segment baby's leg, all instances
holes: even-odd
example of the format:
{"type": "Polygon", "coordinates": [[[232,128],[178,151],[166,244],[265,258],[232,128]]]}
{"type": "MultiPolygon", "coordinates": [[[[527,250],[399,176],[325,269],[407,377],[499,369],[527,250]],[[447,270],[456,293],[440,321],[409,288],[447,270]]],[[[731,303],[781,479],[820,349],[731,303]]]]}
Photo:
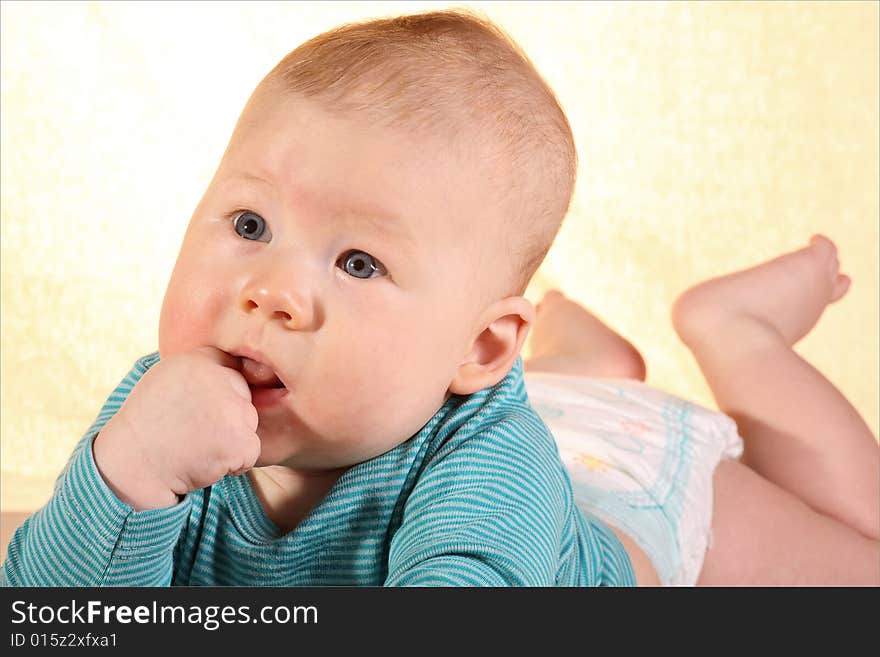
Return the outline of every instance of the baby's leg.
{"type": "Polygon", "coordinates": [[[526,371],[542,371],[598,378],[627,378],[645,381],[645,362],[635,347],[582,306],[567,298],[556,289],[547,292],[536,308],[536,319],[530,332],[529,341],[532,356],[523,364],[526,371]]]}
{"type": "MultiPolygon", "coordinates": [[[[795,495],[820,514],[829,515],[875,541],[880,534],[880,451],[875,438],[856,410],[830,382],[790,348],[811,329],[827,305],[843,297],[849,286],[849,278],[840,274],[835,247],[828,239],[817,235],[807,247],[741,272],[710,280],[683,293],[673,309],[673,323],[680,337],[691,349],[712,390],[720,409],[735,419],[745,442],[743,462],[764,478],[795,495]]],[[[791,530],[803,529],[792,519],[791,530]]]]}
{"type": "Polygon", "coordinates": [[[802,500],[759,475],[753,470],[739,462],[727,460],[717,466],[713,479],[713,502],[712,539],[699,576],[698,585],[880,585],[880,543],[863,535],[851,527],[809,507],[802,500]]]}

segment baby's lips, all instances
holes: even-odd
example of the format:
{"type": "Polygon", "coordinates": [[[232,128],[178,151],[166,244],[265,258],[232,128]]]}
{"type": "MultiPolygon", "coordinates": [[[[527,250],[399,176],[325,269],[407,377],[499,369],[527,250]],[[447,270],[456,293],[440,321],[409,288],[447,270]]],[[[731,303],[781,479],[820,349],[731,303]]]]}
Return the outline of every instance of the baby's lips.
{"type": "Polygon", "coordinates": [[[251,387],[282,387],[282,383],[273,370],[268,366],[264,364],[246,357],[241,357],[242,368],[241,373],[251,387]]]}

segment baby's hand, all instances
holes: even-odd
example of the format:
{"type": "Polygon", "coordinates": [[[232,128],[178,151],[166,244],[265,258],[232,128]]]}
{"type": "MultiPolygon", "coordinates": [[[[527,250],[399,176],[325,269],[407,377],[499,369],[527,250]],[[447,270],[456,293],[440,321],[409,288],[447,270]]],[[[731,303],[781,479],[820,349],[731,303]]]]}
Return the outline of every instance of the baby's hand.
{"type": "Polygon", "coordinates": [[[239,359],[213,347],[203,347],[163,359],[148,370],[132,390],[120,409],[105,425],[94,442],[94,455],[97,466],[104,479],[120,500],[137,510],[160,508],[176,505],[179,496],[212,484],[228,474],[240,474],[253,466],[260,454],[260,441],[257,435],[258,414],[251,402],[250,390],[244,378],[237,370],[239,359]]]}

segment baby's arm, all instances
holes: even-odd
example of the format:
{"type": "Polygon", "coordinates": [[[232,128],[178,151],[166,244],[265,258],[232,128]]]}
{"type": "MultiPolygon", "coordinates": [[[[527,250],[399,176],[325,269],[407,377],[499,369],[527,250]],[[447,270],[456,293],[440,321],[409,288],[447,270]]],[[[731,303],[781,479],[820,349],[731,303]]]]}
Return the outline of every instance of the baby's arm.
{"type": "Polygon", "coordinates": [[[54,494],[45,506],[29,518],[17,529],[9,546],[0,581],[3,586],[27,586],[168,585],[171,580],[173,550],[187,517],[189,504],[185,502],[167,509],[137,513],[119,500],[104,482],[96,466],[92,452],[93,438],[116,413],[129,393],[157,357],[146,357],[139,360],[106,401],[98,417],[77,445],[67,465],[56,482],[54,494]]]}
{"type": "Polygon", "coordinates": [[[211,485],[227,474],[250,468],[259,456],[260,442],[255,432],[258,418],[246,383],[229,355],[214,348],[201,348],[158,361],[155,356],[142,359],[111,396],[97,420],[77,446],[48,504],[21,526],[11,541],[2,582],[14,585],[169,585],[173,572],[173,551],[187,518],[189,502],[179,499],[191,492],[211,485]]]}
{"type": "Polygon", "coordinates": [[[91,451],[93,433],[85,437],[76,448],[48,503],[19,527],[9,545],[0,582],[3,586],[162,586],[171,584],[174,548],[188,517],[189,503],[185,502],[166,509],[138,512],[119,501],[103,481],[95,466],[91,451]]]}
{"type": "Polygon", "coordinates": [[[430,462],[407,500],[401,525],[393,537],[390,548],[387,586],[548,586],[555,585],[566,510],[563,480],[551,441],[539,434],[544,427],[504,421],[478,436],[451,436],[430,462]]]}

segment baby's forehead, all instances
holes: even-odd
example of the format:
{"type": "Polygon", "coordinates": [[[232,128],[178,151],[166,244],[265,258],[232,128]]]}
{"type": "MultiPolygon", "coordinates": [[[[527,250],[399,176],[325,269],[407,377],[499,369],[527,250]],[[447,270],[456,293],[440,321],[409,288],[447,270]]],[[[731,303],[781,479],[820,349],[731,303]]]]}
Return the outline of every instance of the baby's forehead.
{"type": "Polygon", "coordinates": [[[273,159],[272,153],[283,148],[282,140],[287,140],[294,151],[299,150],[304,157],[340,157],[351,153],[349,160],[342,162],[348,172],[380,168],[385,177],[403,177],[416,172],[425,172],[417,184],[427,195],[431,192],[443,197],[450,206],[462,198],[466,188],[476,188],[478,201],[484,205],[493,201],[507,176],[499,148],[477,125],[443,124],[435,122],[406,121],[392,114],[362,107],[329,106],[326,99],[295,96],[278,92],[263,92],[258,99],[249,102],[239,121],[230,144],[230,151],[236,151],[242,163],[252,168],[273,159]]]}

